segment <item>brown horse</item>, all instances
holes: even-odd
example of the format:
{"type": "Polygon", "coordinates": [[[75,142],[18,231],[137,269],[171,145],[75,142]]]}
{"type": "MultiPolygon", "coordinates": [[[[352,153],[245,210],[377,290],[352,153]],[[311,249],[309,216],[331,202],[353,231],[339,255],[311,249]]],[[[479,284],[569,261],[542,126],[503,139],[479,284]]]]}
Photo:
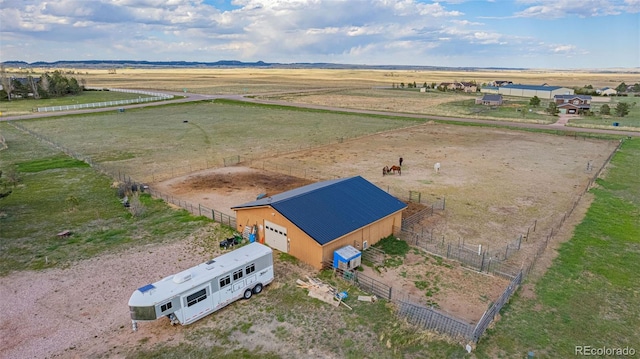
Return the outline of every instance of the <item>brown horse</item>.
{"type": "Polygon", "coordinates": [[[401,168],[400,166],[396,166],[394,165],[389,168],[389,171],[395,173],[397,172],[399,176],[400,174],[401,176],[401,168]]]}
{"type": "Polygon", "coordinates": [[[387,175],[390,171],[389,167],[387,166],[385,166],[382,171],[383,176],[387,175]]]}

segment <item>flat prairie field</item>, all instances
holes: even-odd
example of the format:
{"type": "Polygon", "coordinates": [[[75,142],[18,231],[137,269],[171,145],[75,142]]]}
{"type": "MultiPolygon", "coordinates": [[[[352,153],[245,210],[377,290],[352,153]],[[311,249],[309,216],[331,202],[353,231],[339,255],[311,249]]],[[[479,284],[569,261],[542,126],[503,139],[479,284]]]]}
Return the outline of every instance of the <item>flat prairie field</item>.
{"type": "Polygon", "coordinates": [[[195,104],[111,112],[92,115],[83,115],[44,119],[19,121],[23,126],[48,138],[53,142],[91,160],[114,174],[124,174],[139,182],[154,182],[200,169],[224,166],[226,157],[235,162],[267,157],[281,153],[336,143],[347,139],[413,125],[425,121],[408,119],[394,120],[377,116],[338,114],[325,111],[315,111],[282,109],[251,105],[232,105],[207,102],[195,104]]]}
{"type": "Polygon", "coordinates": [[[88,86],[157,89],[181,91],[186,89],[190,92],[209,94],[219,94],[260,93],[301,89],[336,87],[347,88],[368,88],[378,86],[390,87],[394,85],[415,83],[419,86],[434,83],[460,81],[475,81],[480,84],[498,80],[508,80],[516,83],[537,85],[545,83],[554,86],[570,87],[591,85],[595,88],[602,87],[616,87],[622,82],[632,84],[637,82],[640,71],[625,69],[604,71],[536,70],[430,70],[425,69],[407,70],[383,69],[335,69],[231,68],[173,69],[117,69],[117,74],[109,74],[107,69],[90,69],[78,71],[78,77],[85,79],[88,86]]]}

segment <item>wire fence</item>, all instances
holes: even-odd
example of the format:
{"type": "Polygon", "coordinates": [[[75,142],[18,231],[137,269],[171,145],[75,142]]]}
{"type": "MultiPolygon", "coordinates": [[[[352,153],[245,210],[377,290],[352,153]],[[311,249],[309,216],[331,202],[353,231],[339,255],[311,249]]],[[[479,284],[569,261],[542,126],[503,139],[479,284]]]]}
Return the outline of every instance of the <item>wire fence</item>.
{"type": "Polygon", "coordinates": [[[458,340],[477,342],[522,282],[523,278],[523,271],[519,272],[510,282],[498,299],[490,305],[481,318],[475,325],[466,320],[428,305],[420,304],[420,300],[412,297],[408,294],[382,282],[377,279],[357,271],[351,271],[338,268],[333,268],[335,276],[339,277],[351,283],[363,291],[394,303],[397,305],[397,314],[405,319],[411,324],[446,335],[458,340]]]}
{"type": "MultiPolygon", "coordinates": [[[[279,163],[275,161],[260,161],[240,158],[240,156],[233,156],[224,159],[225,166],[245,163],[254,168],[274,172],[305,179],[320,181],[341,178],[345,177],[345,173],[336,174],[300,167],[279,163]]],[[[425,209],[413,215],[409,220],[411,223],[420,221],[422,219],[433,214],[436,210],[444,211],[446,206],[446,199],[443,197],[430,203],[423,199],[422,192],[411,190],[400,190],[389,187],[381,189],[397,198],[406,202],[413,202],[425,205],[425,209]]]]}
{"type": "Polygon", "coordinates": [[[65,111],[92,108],[96,108],[117,106],[150,102],[161,101],[173,98],[173,95],[139,90],[118,89],[112,88],[107,89],[91,88],[86,88],[89,89],[110,91],[117,92],[142,94],[152,97],[140,97],[136,99],[120,100],[91,103],[67,105],[44,107],[39,107],[35,110],[38,112],[48,112],[65,111]]]}
{"type": "MultiPolygon", "coordinates": [[[[421,232],[415,232],[400,228],[394,226],[394,235],[410,244],[434,255],[444,258],[454,260],[479,272],[485,272],[495,274],[510,279],[517,275],[520,268],[510,263],[506,262],[504,258],[496,257],[492,257],[489,251],[483,250],[480,245],[477,248],[471,247],[461,242],[458,243],[446,242],[444,236],[440,237],[433,236],[433,230],[424,230],[421,232]]],[[[519,246],[522,237],[518,237],[515,244],[507,244],[507,248],[512,245],[516,246],[514,250],[519,246]]]]}
{"type": "Polygon", "coordinates": [[[204,216],[216,222],[236,228],[236,218],[225,213],[196,203],[192,203],[163,193],[152,188],[142,181],[137,181],[130,176],[119,171],[115,171],[100,164],[93,161],[90,157],[82,155],[59,144],[49,138],[27,128],[15,122],[7,122],[11,125],[18,129],[27,133],[72,157],[77,160],[82,161],[88,164],[95,170],[122,183],[127,190],[132,192],[139,191],[148,193],[153,197],[162,199],[166,202],[176,205],[184,209],[197,216],[204,216]]]}

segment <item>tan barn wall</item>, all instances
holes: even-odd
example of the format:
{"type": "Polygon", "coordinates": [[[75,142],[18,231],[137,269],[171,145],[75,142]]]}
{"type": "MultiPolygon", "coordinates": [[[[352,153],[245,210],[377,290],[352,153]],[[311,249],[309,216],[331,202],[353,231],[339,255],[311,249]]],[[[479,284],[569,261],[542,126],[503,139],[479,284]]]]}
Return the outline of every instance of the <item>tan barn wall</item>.
{"type": "Polygon", "coordinates": [[[257,240],[263,243],[265,237],[264,228],[266,220],[286,228],[288,240],[288,253],[303,262],[311,265],[319,269],[321,268],[322,258],[322,253],[321,246],[277,211],[271,207],[257,207],[251,208],[236,210],[237,231],[242,232],[244,225],[258,225],[258,231],[257,240]]]}
{"type": "Polygon", "coordinates": [[[402,211],[396,213],[346,235],[323,246],[319,244],[287,219],[274,209],[270,207],[256,207],[236,210],[237,229],[241,234],[245,225],[258,225],[257,241],[264,241],[264,221],[266,220],[287,228],[287,235],[289,242],[289,254],[319,270],[322,266],[323,261],[332,262],[334,251],[350,244],[361,251],[363,240],[370,246],[376,243],[381,239],[393,234],[393,227],[401,227],[402,211]]]}
{"type": "Polygon", "coordinates": [[[367,241],[368,246],[378,243],[381,239],[393,234],[393,230],[394,226],[401,227],[402,212],[398,212],[346,235],[323,246],[323,255],[324,261],[333,261],[333,252],[338,249],[348,245],[352,246],[359,250],[362,250],[363,241],[367,241]]]}

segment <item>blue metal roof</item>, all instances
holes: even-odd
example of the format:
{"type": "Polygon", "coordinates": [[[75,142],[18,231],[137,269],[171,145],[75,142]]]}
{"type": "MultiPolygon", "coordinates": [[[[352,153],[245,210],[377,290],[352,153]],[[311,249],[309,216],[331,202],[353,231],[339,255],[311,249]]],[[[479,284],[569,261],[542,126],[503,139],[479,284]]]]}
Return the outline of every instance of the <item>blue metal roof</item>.
{"type": "Polygon", "coordinates": [[[483,101],[497,101],[502,100],[502,95],[498,94],[485,94],[482,98],[483,101]]]}
{"type": "Polygon", "coordinates": [[[519,89],[530,90],[548,91],[552,91],[563,88],[559,86],[534,85],[528,85],[514,84],[510,84],[508,85],[501,86],[501,88],[519,89]]]}
{"type": "Polygon", "coordinates": [[[276,210],[321,245],[326,244],[336,239],[399,211],[408,206],[404,203],[360,176],[326,181],[305,186],[269,197],[232,207],[234,210],[253,207],[270,206],[276,210]]]}
{"type": "Polygon", "coordinates": [[[554,99],[565,99],[569,100],[571,99],[578,98],[582,100],[590,100],[593,98],[589,95],[554,95],[554,99]]]}

